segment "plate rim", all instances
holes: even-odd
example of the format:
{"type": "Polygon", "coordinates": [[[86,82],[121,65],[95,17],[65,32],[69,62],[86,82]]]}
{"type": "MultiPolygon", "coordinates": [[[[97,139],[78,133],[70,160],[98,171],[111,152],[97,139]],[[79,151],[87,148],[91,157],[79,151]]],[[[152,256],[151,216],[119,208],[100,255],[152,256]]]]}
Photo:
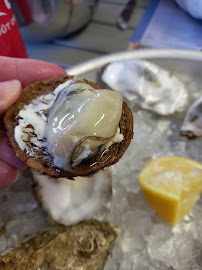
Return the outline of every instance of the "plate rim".
{"type": "Polygon", "coordinates": [[[90,71],[100,68],[110,62],[125,60],[134,59],[169,59],[188,60],[192,60],[198,62],[202,62],[202,53],[199,51],[190,50],[170,49],[141,49],[143,50],[129,51],[124,51],[111,54],[108,54],[103,56],[99,56],[94,58],[75,65],[65,70],[69,75],[73,75],[77,76],[90,71]]]}

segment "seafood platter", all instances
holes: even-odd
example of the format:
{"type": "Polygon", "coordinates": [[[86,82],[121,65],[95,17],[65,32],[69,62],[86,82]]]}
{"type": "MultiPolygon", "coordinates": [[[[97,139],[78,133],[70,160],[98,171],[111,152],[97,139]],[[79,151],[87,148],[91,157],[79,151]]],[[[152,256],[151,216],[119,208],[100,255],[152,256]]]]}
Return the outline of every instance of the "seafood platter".
{"type": "MultiPolygon", "coordinates": [[[[53,94],[45,94],[42,101],[45,113],[50,100],[51,108],[48,117],[39,110],[36,117],[48,122],[47,148],[54,158],[54,163],[46,162],[48,154],[44,157],[42,167],[34,154],[30,154],[27,164],[31,167],[20,172],[19,179],[11,186],[0,191],[0,269],[31,270],[86,270],[186,270],[202,270],[202,99],[202,56],[200,52],[181,50],[146,50],[130,51],[103,56],[72,67],[66,71],[72,81],[67,83],[66,77],[61,79],[53,93],[62,91],[53,101],[53,94]],[[57,128],[63,126],[64,120],[62,114],[64,106],[75,108],[86,95],[89,100],[94,98],[92,92],[100,93],[96,103],[88,102],[93,110],[82,114],[82,123],[86,121],[90,123],[96,122],[93,133],[85,137],[72,137],[78,125],[69,129],[67,147],[72,151],[68,154],[61,154],[66,145],[58,148],[58,135],[61,141],[65,139],[64,132],[57,133],[57,128]],[[103,154],[98,157],[105,165],[100,168],[95,164],[88,164],[88,157],[93,158],[101,149],[103,154]],[[104,105],[108,110],[108,125],[102,120],[107,118],[102,111],[104,105]],[[77,176],[75,170],[85,160],[85,165],[77,176]],[[98,122],[96,119],[95,106],[102,116],[98,122]],[[49,164],[56,164],[61,170],[53,170],[49,164]],[[113,143],[123,145],[112,151],[113,143]],[[93,83],[86,89],[85,85],[89,81],[93,83]],[[119,103],[123,105],[124,110],[119,111],[119,103]],[[99,86],[95,91],[94,83],[99,86]],[[108,135],[102,137],[103,132],[108,135]],[[109,107],[105,105],[109,101],[109,107]]],[[[25,139],[20,140],[22,132],[31,128],[24,125],[26,119],[25,108],[31,113],[36,113],[33,108],[41,108],[36,97],[34,101],[19,112],[20,118],[15,127],[15,139],[20,142],[17,147],[26,152],[25,139]]],[[[36,143],[37,136],[31,138],[33,148],[45,147],[42,138],[36,143]]],[[[73,126],[75,113],[69,115],[65,125],[73,126]]],[[[82,125],[83,130],[92,128],[92,124],[82,125]]],[[[83,102],[77,113],[86,106],[83,102]]],[[[21,138],[27,138],[24,132],[21,138]]]]}

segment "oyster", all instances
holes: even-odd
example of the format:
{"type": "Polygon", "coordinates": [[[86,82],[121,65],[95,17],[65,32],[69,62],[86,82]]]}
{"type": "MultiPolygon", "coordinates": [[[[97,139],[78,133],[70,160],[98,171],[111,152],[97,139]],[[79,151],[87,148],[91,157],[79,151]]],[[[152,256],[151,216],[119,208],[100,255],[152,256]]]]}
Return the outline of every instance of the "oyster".
{"type": "Polygon", "coordinates": [[[100,149],[100,148],[109,143],[119,133],[119,138],[117,142],[121,141],[123,138],[119,131],[119,124],[122,113],[122,105],[123,101],[121,96],[114,91],[102,89],[95,89],[83,80],[75,79],[62,91],[60,93],[50,109],[46,131],[48,151],[54,158],[54,163],[56,166],[65,170],[73,170],[76,165],[80,164],[81,161],[93,157],[100,149]]]}
{"type": "Polygon", "coordinates": [[[3,270],[56,270],[103,270],[108,255],[117,236],[116,230],[108,222],[101,222],[94,220],[89,221],[85,221],[70,227],[66,227],[61,225],[50,227],[40,232],[24,241],[5,255],[0,256],[0,269],[3,270]]]}
{"type": "Polygon", "coordinates": [[[184,119],[183,123],[181,128],[180,135],[185,136],[186,136],[191,139],[198,137],[202,137],[202,96],[200,96],[189,108],[184,119]]]}
{"type": "Polygon", "coordinates": [[[52,218],[54,220],[62,224],[67,225],[72,224],[85,219],[92,217],[95,212],[99,210],[104,212],[106,204],[110,201],[111,197],[111,176],[108,170],[101,171],[90,178],[80,177],[76,177],[74,181],[69,181],[65,178],[54,179],[56,180],[51,179],[46,176],[33,173],[33,175],[35,186],[35,192],[36,196],[40,202],[44,210],[46,210],[52,218]]]}
{"type": "Polygon", "coordinates": [[[142,108],[150,110],[162,115],[167,115],[172,114],[178,111],[183,111],[187,104],[188,98],[188,94],[182,81],[180,80],[170,72],[159,67],[149,62],[140,60],[125,60],[127,61],[114,62],[110,63],[103,69],[102,76],[102,80],[110,87],[115,90],[120,92],[126,99],[135,103],[139,104],[142,108]]]}

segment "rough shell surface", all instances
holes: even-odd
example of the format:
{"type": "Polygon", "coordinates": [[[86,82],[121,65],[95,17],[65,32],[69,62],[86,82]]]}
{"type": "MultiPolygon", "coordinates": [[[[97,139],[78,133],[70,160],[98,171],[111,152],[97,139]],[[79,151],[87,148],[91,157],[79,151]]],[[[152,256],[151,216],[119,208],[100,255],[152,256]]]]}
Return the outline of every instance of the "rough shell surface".
{"type": "Polygon", "coordinates": [[[202,137],[202,96],[200,96],[190,107],[187,112],[182,125],[180,134],[183,136],[186,136],[191,139],[198,137],[202,137]]]}
{"type": "Polygon", "coordinates": [[[48,228],[27,239],[4,256],[0,256],[0,270],[34,270],[38,269],[43,270],[101,270],[103,269],[108,255],[117,236],[117,233],[109,223],[96,221],[97,220],[83,221],[75,226],[67,227],[60,225],[48,228]]]}

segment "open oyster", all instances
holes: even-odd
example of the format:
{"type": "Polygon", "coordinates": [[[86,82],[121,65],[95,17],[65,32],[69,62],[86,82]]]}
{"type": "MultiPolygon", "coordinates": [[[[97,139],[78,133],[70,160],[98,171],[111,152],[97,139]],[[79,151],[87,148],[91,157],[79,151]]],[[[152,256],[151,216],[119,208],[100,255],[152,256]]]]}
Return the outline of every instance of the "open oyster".
{"type": "Polygon", "coordinates": [[[185,136],[186,136],[191,139],[198,137],[202,137],[202,96],[200,96],[189,108],[184,119],[183,123],[181,128],[180,135],[185,136]]]}
{"type": "Polygon", "coordinates": [[[48,152],[54,157],[54,164],[58,167],[70,171],[83,160],[93,157],[100,149],[102,147],[103,151],[115,142],[119,142],[123,139],[123,135],[120,134],[119,125],[122,113],[122,106],[123,100],[119,93],[110,90],[100,89],[95,89],[81,79],[74,80],[62,91],[60,93],[50,109],[48,120],[48,124],[46,129],[46,133],[48,152]]]}
{"type": "Polygon", "coordinates": [[[46,176],[33,173],[33,175],[35,186],[35,193],[42,206],[49,214],[52,218],[54,220],[61,224],[68,225],[92,217],[95,212],[99,210],[104,214],[105,210],[105,206],[107,205],[111,198],[111,176],[108,170],[101,171],[90,178],[82,177],[76,177],[74,181],[68,181],[64,178],[55,179],[51,179],[46,176]]]}
{"type": "Polygon", "coordinates": [[[0,255],[0,269],[3,270],[60,270],[103,270],[108,255],[117,236],[117,229],[109,223],[92,220],[85,221],[70,227],[59,225],[47,228],[24,241],[13,249],[8,253],[4,255],[0,255]]]}
{"type": "Polygon", "coordinates": [[[110,87],[115,90],[120,92],[126,99],[135,103],[139,104],[142,108],[150,110],[162,115],[167,115],[172,114],[178,111],[183,111],[187,105],[188,95],[187,91],[184,85],[181,80],[180,80],[170,72],[159,67],[149,62],[140,60],[125,60],[127,61],[113,62],[106,66],[103,71],[102,76],[103,81],[110,87]]]}

